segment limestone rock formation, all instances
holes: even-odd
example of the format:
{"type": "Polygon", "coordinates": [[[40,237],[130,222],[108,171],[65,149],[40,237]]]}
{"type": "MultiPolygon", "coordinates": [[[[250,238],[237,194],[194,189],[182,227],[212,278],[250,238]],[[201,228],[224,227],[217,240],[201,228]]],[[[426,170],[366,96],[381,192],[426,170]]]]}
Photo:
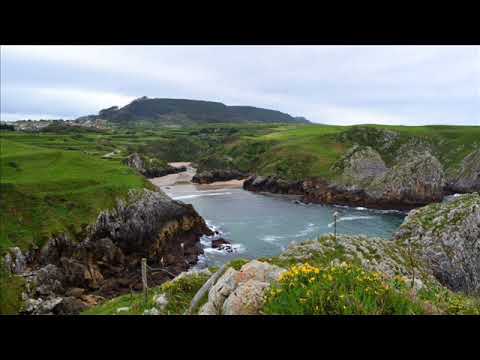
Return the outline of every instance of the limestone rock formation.
{"type": "Polygon", "coordinates": [[[460,196],[449,202],[441,204],[434,204],[411,211],[399,230],[394,236],[394,240],[403,247],[413,244],[417,257],[423,261],[438,281],[454,291],[462,291],[468,293],[480,293],[480,196],[477,192],[460,196]]]}
{"type": "Polygon", "coordinates": [[[263,297],[266,290],[272,282],[278,281],[279,277],[285,270],[277,266],[255,260],[253,260],[246,264],[238,271],[232,268],[227,269],[214,286],[210,289],[207,302],[202,307],[199,312],[200,315],[249,315],[258,314],[263,304],[263,297]]]}
{"type": "Polygon", "coordinates": [[[177,274],[187,269],[197,261],[198,255],[203,252],[199,240],[202,235],[212,235],[211,231],[192,206],[172,199],[162,192],[155,192],[146,190],[131,192],[126,200],[119,201],[114,209],[102,212],[95,223],[88,228],[86,239],[80,242],[74,242],[64,235],[52,238],[36,256],[32,265],[37,269],[25,276],[30,289],[27,295],[32,313],[38,313],[42,311],[66,313],[70,310],[76,311],[99,300],[91,297],[100,295],[108,297],[141,288],[140,270],[140,260],[144,256],[151,267],[162,267],[169,271],[153,274],[149,279],[150,285],[159,284],[169,279],[168,273],[177,274]],[[63,301],[50,301],[57,298],[63,301]]]}
{"type": "Polygon", "coordinates": [[[186,167],[175,167],[168,165],[165,161],[161,161],[157,159],[152,158],[136,153],[131,153],[123,162],[128,166],[136,170],[147,178],[151,178],[164,176],[170,174],[186,171],[186,167]]]}
{"type": "Polygon", "coordinates": [[[192,182],[202,184],[208,184],[214,182],[220,181],[239,180],[247,178],[248,174],[235,170],[213,169],[215,170],[206,170],[198,173],[192,177],[192,182]]]}
{"type": "Polygon", "coordinates": [[[353,185],[360,186],[368,184],[376,178],[384,175],[388,170],[382,158],[379,153],[369,146],[354,146],[337,162],[332,166],[332,170],[340,174],[340,179],[343,184],[352,186],[353,185]]]}
{"type": "Polygon", "coordinates": [[[445,178],[442,166],[438,159],[428,152],[418,153],[415,156],[406,156],[381,177],[376,179],[366,190],[372,202],[380,202],[396,204],[404,204],[414,206],[419,206],[433,202],[441,201],[443,197],[443,190],[445,183],[445,178]]]}
{"type": "Polygon", "coordinates": [[[449,187],[452,191],[462,193],[480,191],[480,148],[467,156],[462,162],[460,169],[458,173],[453,180],[449,187]]]}

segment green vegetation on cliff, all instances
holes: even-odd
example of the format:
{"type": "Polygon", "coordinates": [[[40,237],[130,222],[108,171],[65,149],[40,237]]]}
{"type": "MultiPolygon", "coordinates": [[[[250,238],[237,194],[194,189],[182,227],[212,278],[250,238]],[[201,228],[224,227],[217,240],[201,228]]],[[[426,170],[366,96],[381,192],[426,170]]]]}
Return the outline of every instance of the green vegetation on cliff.
{"type": "MultiPolygon", "coordinates": [[[[78,151],[71,151],[42,144],[30,145],[16,141],[19,136],[7,137],[2,134],[0,145],[0,168],[1,172],[0,189],[0,203],[2,215],[0,219],[0,250],[13,246],[19,246],[23,249],[27,249],[33,243],[40,246],[53,234],[67,231],[74,235],[81,232],[84,227],[94,221],[100,210],[114,206],[116,198],[125,196],[130,188],[141,188],[150,186],[143,178],[117,160],[104,159],[78,151]]],[[[48,145],[50,137],[44,139],[48,145]]],[[[57,138],[53,136],[54,142],[59,142],[57,138]]]]}

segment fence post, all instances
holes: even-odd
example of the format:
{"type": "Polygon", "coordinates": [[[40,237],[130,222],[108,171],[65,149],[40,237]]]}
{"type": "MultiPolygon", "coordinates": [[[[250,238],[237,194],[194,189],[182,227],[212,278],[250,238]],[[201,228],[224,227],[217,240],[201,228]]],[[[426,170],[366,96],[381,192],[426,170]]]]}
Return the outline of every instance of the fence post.
{"type": "Polygon", "coordinates": [[[337,219],[338,213],[336,210],[333,215],[334,217],[334,238],[336,241],[336,236],[337,230],[336,232],[337,226],[337,219]]]}
{"type": "Polygon", "coordinates": [[[142,258],[141,263],[141,271],[143,288],[144,296],[144,302],[146,305],[147,301],[148,293],[147,272],[147,265],[146,258],[142,258]]]}

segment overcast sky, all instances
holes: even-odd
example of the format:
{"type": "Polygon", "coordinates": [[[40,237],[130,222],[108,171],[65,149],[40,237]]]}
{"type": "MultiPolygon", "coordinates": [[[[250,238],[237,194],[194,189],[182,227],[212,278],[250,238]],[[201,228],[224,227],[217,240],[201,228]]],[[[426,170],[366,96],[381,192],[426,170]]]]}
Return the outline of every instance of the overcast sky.
{"type": "Polygon", "coordinates": [[[480,125],[480,46],[1,46],[1,120],[49,118],[75,118],[79,116],[98,113],[101,109],[115,105],[122,106],[141,96],[196,99],[218,101],[230,105],[248,105],[279,110],[295,116],[304,116],[314,122],[344,125],[366,123],[419,125],[424,124],[463,124],[480,125]]]}

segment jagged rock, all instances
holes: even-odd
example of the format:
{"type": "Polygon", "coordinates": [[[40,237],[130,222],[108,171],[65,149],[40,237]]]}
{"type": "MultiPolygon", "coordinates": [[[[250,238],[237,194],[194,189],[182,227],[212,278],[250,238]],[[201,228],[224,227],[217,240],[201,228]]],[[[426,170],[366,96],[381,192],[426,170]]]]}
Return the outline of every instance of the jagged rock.
{"type": "Polygon", "coordinates": [[[62,315],[78,314],[82,312],[84,310],[88,308],[88,307],[89,306],[79,299],[75,297],[64,297],[62,301],[58,304],[55,307],[55,311],[54,309],[55,314],[62,315]]]}
{"type": "Polygon", "coordinates": [[[54,309],[61,303],[63,302],[63,298],[61,297],[54,297],[40,302],[40,304],[34,309],[33,314],[39,314],[37,315],[44,314],[53,314],[54,309]]]}
{"type": "Polygon", "coordinates": [[[199,312],[200,315],[216,315],[225,314],[225,310],[230,314],[253,313],[259,310],[263,300],[263,291],[272,282],[277,281],[281,273],[286,270],[273,265],[255,260],[252,260],[237,271],[230,267],[226,271],[209,291],[208,300],[202,307],[199,312]],[[239,289],[241,285],[248,283],[243,289],[239,289]],[[229,299],[235,291],[236,293],[230,301],[229,299]],[[244,295],[248,297],[244,299],[239,299],[244,295]]]}
{"type": "Polygon", "coordinates": [[[376,178],[384,175],[388,170],[382,158],[379,153],[369,146],[354,146],[338,161],[332,166],[332,170],[338,173],[343,184],[348,185],[354,185],[361,186],[369,183],[376,178]]]}
{"type": "Polygon", "coordinates": [[[230,170],[216,169],[214,170],[208,170],[202,171],[197,174],[193,176],[192,181],[193,183],[206,184],[219,181],[239,180],[244,179],[249,176],[248,174],[235,170],[230,170]]]}
{"type": "Polygon", "coordinates": [[[469,154],[464,160],[463,160],[459,171],[457,175],[449,186],[450,189],[455,192],[465,193],[468,192],[480,192],[480,149],[479,149],[469,154]]]}
{"type": "MultiPolygon", "coordinates": [[[[113,296],[141,287],[141,281],[139,273],[141,257],[146,257],[150,266],[164,268],[174,274],[178,274],[197,262],[198,256],[202,251],[199,240],[201,236],[213,234],[192,206],[173,200],[163,193],[146,190],[130,192],[127,200],[119,201],[114,210],[102,212],[95,223],[86,229],[86,238],[79,242],[74,242],[64,235],[53,238],[35,256],[36,262],[28,265],[37,266],[46,265],[28,274],[23,272],[27,290],[26,299],[40,297],[40,301],[57,297],[65,297],[66,303],[59,308],[59,312],[77,311],[82,306],[91,306],[104,300],[96,295],[113,296]],[[85,294],[93,291],[98,295],[85,294]]],[[[168,273],[156,273],[148,280],[151,286],[159,285],[169,278],[168,273]]],[[[11,255],[8,263],[10,268],[16,266],[11,255]]],[[[35,301],[31,300],[31,308],[35,301]]]]}
{"type": "Polygon", "coordinates": [[[23,273],[26,269],[27,264],[26,257],[22,252],[19,247],[11,247],[8,251],[4,258],[4,265],[10,272],[14,274],[18,274],[23,273]]]}
{"type": "Polygon", "coordinates": [[[126,165],[136,170],[148,178],[159,177],[180,172],[187,171],[186,167],[173,167],[169,165],[164,161],[161,161],[157,159],[147,157],[147,156],[136,153],[132,153],[123,161],[126,165]]]}
{"type": "Polygon", "coordinates": [[[163,311],[168,304],[168,300],[164,293],[162,293],[155,296],[154,296],[153,300],[155,304],[155,306],[158,310],[163,311]]]}
{"type": "Polygon", "coordinates": [[[85,293],[85,289],[81,288],[71,288],[66,291],[65,294],[68,297],[72,297],[79,298],[85,293]]]}
{"type": "Polygon", "coordinates": [[[154,308],[149,309],[145,310],[144,311],[144,315],[160,315],[160,313],[158,309],[154,307],[154,308]]]}
{"type": "Polygon", "coordinates": [[[427,151],[422,153],[418,153],[414,156],[406,156],[401,162],[397,164],[382,177],[377,179],[366,189],[368,196],[372,198],[372,202],[380,202],[396,204],[407,204],[417,206],[440,201],[443,199],[443,189],[445,184],[445,180],[443,168],[440,162],[432,155],[427,151]]]}
{"type": "Polygon", "coordinates": [[[454,291],[462,291],[468,293],[480,293],[480,196],[477,192],[460,196],[449,202],[440,204],[434,204],[411,211],[394,237],[395,241],[405,247],[414,245],[416,256],[426,263],[428,268],[439,282],[454,291]]]}
{"type": "Polygon", "coordinates": [[[55,237],[51,238],[40,251],[40,257],[39,262],[44,265],[49,264],[59,264],[62,257],[71,257],[75,251],[77,245],[65,234],[55,237]]]}
{"type": "Polygon", "coordinates": [[[264,297],[266,289],[271,285],[267,282],[263,282],[251,279],[239,285],[225,301],[223,305],[222,313],[225,315],[255,315],[259,313],[264,303],[264,297]]]}
{"type": "Polygon", "coordinates": [[[256,192],[266,192],[282,194],[296,195],[300,195],[304,194],[304,189],[303,182],[299,181],[293,182],[289,182],[276,177],[265,177],[254,175],[246,179],[243,184],[243,189],[256,192]]]}
{"type": "Polygon", "coordinates": [[[162,192],[153,192],[146,189],[142,192],[131,192],[127,202],[120,201],[114,210],[102,212],[99,216],[96,223],[90,228],[90,237],[91,241],[103,238],[109,238],[127,255],[133,253],[145,254],[158,259],[166,253],[183,257],[183,253],[201,255],[201,249],[198,245],[201,235],[211,235],[212,233],[203,220],[194,209],[192,205],[173,200],[162,192]]]}
{"type": "Polygon", "coordinates": [[[63,283],[65,278],[63,273],[61,269],[51,263],[37,270],[33,278],[33,282],[35,286],[35,291],[39,294],[45,296],[49,296],[57,294],[63,294],[64,290],[63,283]]]}

